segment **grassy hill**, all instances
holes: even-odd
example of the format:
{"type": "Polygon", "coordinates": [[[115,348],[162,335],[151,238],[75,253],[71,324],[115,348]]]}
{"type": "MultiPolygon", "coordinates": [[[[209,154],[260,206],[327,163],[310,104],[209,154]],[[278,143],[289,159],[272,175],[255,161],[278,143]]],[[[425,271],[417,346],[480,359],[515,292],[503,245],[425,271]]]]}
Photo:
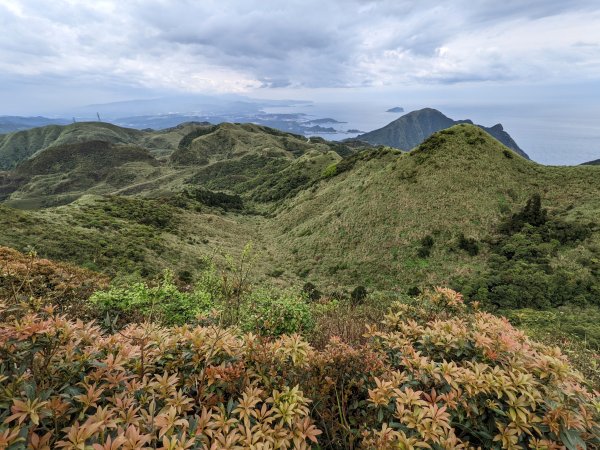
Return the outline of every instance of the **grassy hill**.
{"type": "MultiPolygon", "coordinates": [[[[310,142],[299,136],[251,124],[242,125],[224,124],[217,126],[195,123],[190,123],[158,132],[142,132],[111,126],[107,128],[114,136],[101,135],[102,140],[86,140],[98,136],[93,130],[104,129],[104,124],[78,124],[68,134],[64,129],[60,138],[23,161],[13,170],[0,174],[0,197],[8,205],[28,209],[69,203],[85,194],[97,194],[140,195],[154,197],[169,195],[200,185],[214,189],[232,191],[250,198],[267,199],[282,197],[281,193],[273,195],[264,192],[272,185],[277,185],[280,191],[293,183],[295,192],[317,180],[324,167],[340,158],[336,150],[348,154],[355,150],[342,144],[330,144],[325,141],[310,142]],[[75,144],[57,144],[71,139],[75,144]],[[256,188],[261,188],[259,193],[252,192],[256,188]]],[[[41,133],[32,131],[30,138],[41,133]]]]}
{"type": "MultiPolygon", "coordinates": [[[[65,189],[68,195],[59,199],[71,201],[88,193],[135,196],[141,201],[159,201],[169,206],[170,215],[183,217],[184,226],[161,244],[165,249],[176,248],[183,261],[193,261],[208,249],[178,244],[179,240],[203,241],[204,235],[195,231],[193,222],[204,223],[208,217],[224,217],[231,227],[245,230],[241,236],[232,239],[215,230],[218,244],[237,254],[249,240],[259,242],[266,255],[263,275],[276,272],[281,283],[312,282],[330,289],[359,284],[381,289],[394,287],[409,291],[436,284],[449,284],[465,288],[469,279],[487,274],[496,251],[492,242],[499,237],[499,225],[526,204],[532,193],[539,193],[551,216],[562,222],[588,224],[596,222],[600,204],[600,180],[597,166],[545,167],[520,157],[477,127],[465,123],[435,134],[409,154],[386,148],[356,149],[342,160],[334,145],[323,141],[313,143],[299,137],[253,125],[225,124],[218,127],[203,125],[177,131],[183,137],[168,161],[159,161],[139,147],[99,144],[105,152],[116,152],[104,169],[93,164],[107,159],[109,153],[88,160],[85,151],[80,158],[66,157],[78,147],[61,147],[44,151],[12,173],[30,180],[10,196],[6,206],[35,207],[65,189]],[[462,248],[467,241],[478,248],[476,255],[462,248]],[[233,212],[227,212],[232,204],[243,205],[233,212]],[[51,169],[53,158],[63,161],[51,169]]],[[[597,257],[599,240],[597,227],[592,226],[585,240],[558,246],[548,256],[548,264],[588,272],[590,261],[597,257]]],[[[89,229],[77,203],[32,214],[31,222],[45,220],[49,229],[60,227],[66,217],[83,227],[90,242],[97,241],[101,230],[89,229]]],[[[27,236],[38,236],[30,230],[13,231],[7,226],[0,237],[0,244],[26,246],[27,236]]],[[[73,255],[61,255],[61,247],[36,237],[34,242],[44,256],[71,259],[73,255]],[[46,255],[44,247],[53,247],[46,255]]],[[[176,260],[175,256],[162,257],[149,250],[144,257],[154,272],[176,260]]],[[[93,266],[118,271],[120,263],[107,259],[93,266]]]]}
{"type": "Polygon", "coordinates": [[[77,144],[94,141],[101,141],[116,144],[136,145],[146,148],[156,156],[167,156],[177,148],[180,141],[193,130],[200,128],[206,125],[192,122],[180,124],[176,127],[158,131],[129,129],[103,122],[80,122],[64,126],[60,125],[52,125],[0,135],[0,170],[9,170],[14,168],[20,163],[46,148],[72,144],[77,144]]]}
{"type": "Polygon", "coordinates": [[[492,448],[501,441],[510,445],[596,448],[600,443],[598,405],[600,330],[600,166],[548,167],[526,160],[474,125],[463,124],[435,133],[410,153],[387,147],[368,148],[310,140],[253,125],[187,125],[159,133],[141,131],[135,142],[86,141],[51,145],[22,160],[14,170],[0,173],[0,254],[0,354],[7,363],[0,365],[0,442],[16,448],[26,439],[39,448],[81,443],[114,448],[122,444],[158,446],[266,444],[317,445],[321,448],[384,448],[401,445],[492,448]],[[133,423],[122,426],[125,415],[133,423]]]}
{"type": "MultiPolygon", "coordinates": [[[[374,152],[372,157],[358,159],[352,168],[323,181],[317,190],[303,192],[285,205],[271,224],[270,233],[285,250],[278,254],[286,256],[281,264],[314,281],[390,286],[402,284],[407,288],[445,282],[477,272],[486,263],[488,256],[485,249],[474,258],[456,247],[461,234],[481,242],[493,235],[501,220],[524,204],[532,192],[539,192],[553,213],[564,216],[565,220],[594,221],[600,208],[600,181],[598,169],[594,167],[546,167],[522,158],[476,127],[469,125],[460,125],[436,134],[411,153],[374,152]],[[430,235],[434,241],[429,258],[423,258],[418,255],[423,239],[430,235]]],[[[598,244],[598,232],[589,241],[598,244]]]]}

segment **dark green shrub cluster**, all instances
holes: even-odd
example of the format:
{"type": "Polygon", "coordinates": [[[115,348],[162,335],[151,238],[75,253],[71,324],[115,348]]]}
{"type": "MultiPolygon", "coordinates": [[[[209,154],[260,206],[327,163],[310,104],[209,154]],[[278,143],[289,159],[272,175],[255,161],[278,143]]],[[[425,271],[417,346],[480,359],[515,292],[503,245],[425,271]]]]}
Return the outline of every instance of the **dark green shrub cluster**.
{"type": "Polygon", "coordinates": [[[276,201],[291,197],[300,191],[310,186],[313,182],[309,176],[304,173],[300,173],[295,171],[287,170],[279,173],[274,176],[267,178],[256,190],[252,197],[254,200],[262,202],[276,201]]]}
{"type": "Polygon", "coordinates": [[[541,195],[536,193],[528,200],[524,208],[519,212],[514,214],[502,224],[500,229],[501,233],[508,235],[513,234],[521,230],[526,223],[534,227],[538,227],[543,225],[546,223],[548,214],[547,210],[542,208],[541,203],[541,195]]]}
{"type": "Polygon", "coordinates": [[[430,255],[434,244],[434,240],[432,236],[431,235],[427,235],[421,239],[419,248],[417,251],[417,255],[421,258],[428,258],[430,255]]]}
{"type": "Polygon", "coordinates": [[[561,265],[560,254],[588,237],[592,232],[593,225],[585,225],[566,222],[558,218],[549,216],[546,210],[542,208],[540,196],[535,194],[527,203],[523,209],[506,220],[500,227],[500,233],[491,245],[492,254],[489,259],[489,267],[486,273],[464,284],[462,288],[467,295],[499,308],[520,308],[524,307],[542,309],[570,304],[580,305],[591,304],[600,304],[600,271],[595,262],[598,258],[590,248],[591,256],[579,258],[576,265],[561,265]]]}
{"type": "Polygon", "coordinates": [[[166,228],[174,224],[176,217],[175,211],[169,205],[157,200],[149,200],[136,198],[117,196],[111,196],[103,199],[97,204],[83,208],[89,210],[97,210],[99,207],[107,216],[121,219],[161,229],[166,228]]]}
{"type": "Polygon", "coordinates": [[[462,233],[460,233],[458,241],[458,247],[462,250],[466,251],[470,256],[476,256],[479,252],[479,246],[476,239],[472,238],[468,238],[462,233]]]}
{"type": "Polygon", "coordinates": [[[306,282],[303,287],[302,291],[310,301],[315,301],[321,298],[322,294],[313,283],[309,282],[306,282]]]}
{"type": "Polygon", "coordinates": [[[240,210],[244,208],[243,200],[239,195],[235,194],[231,195],[224,192],[215,192],[207,189],[199,188],[189,188],[184,191],[186,196],[207,206],[222,208],[225,210],[240,210]]]}

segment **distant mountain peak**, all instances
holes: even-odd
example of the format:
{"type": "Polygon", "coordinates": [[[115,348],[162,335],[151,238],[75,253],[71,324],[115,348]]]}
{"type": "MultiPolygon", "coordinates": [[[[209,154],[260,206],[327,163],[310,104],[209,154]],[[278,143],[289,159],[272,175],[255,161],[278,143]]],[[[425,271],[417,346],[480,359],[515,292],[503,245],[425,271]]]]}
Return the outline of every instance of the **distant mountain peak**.
{"type": "Polygon", "coordinates": [[[485,131],[493,137],[523,157],[529,159],[528,155],[523,151],[499,123],[491,127],[479,125],[468,119],[460,120],[453,120],[434,108],[429,107],[410,112],[379,129],[357,136],[357,139],[376,145],[386,145],[405,150],[409,150],[419,145],[434,133],[458,124],[466,124],[475,125],[485,131]]]}

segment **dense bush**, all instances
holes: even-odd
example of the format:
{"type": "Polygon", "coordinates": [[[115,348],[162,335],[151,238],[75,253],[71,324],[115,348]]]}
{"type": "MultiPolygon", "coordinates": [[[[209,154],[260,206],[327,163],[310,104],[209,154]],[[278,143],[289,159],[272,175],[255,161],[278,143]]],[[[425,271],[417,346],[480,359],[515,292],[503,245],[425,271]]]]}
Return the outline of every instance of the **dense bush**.
{"type": "Polygon", "coordinates": [[[562,252],[575,247],[583,240],[587,239],[595,228],[594,224],[583,224],[567,222],[557,217],[550,216],[542,207],[539,195],[534,195],[521,211],[514,214],[501,224],[500,232],[491,244],[492,255],[488,258],[488,271],[482,275],[460,284],[460,289],[471,298],[483,301],[498,308],[520,308],[524,307],[542,309],[570,304],[580,305],[591,304],[600,304],[600,272],[596,266],[593,246],[589,250],[592,256],[578,258],[577,264],[562,265],[560,256],[562,252]]]}
{"type": "Polygon", "coordinates": [[[94,292],[89,301],[98,308],[97,312],[100,317],[119,315],[122,322],[149,320],[155,320],[169,325],[189,323],[195,321],[200,314],[208,312],[214,305],[214,300],[210,292],[203,289],[197,289],[191,292],[181,292],[175,284],[171,273],[166,272],[163,278],[157,286],[149,287],[145,282],[138,282],[126,287],[112,287],[108,290],[94,292]]]}
{"type": "Polygon", "coordinates": [[[306,282],[303,286],[302,291],[306,296],[309,300],[314,301],[319,300],[317,299],[321,298],[322,294],[314,284],[310,282],[306,282]]]}
{"type": "Polygon", "coordinates": [[[305,448],[317,442],[318,448],[571,448],[600,446],[600,398],[583,387],[580,376],[572,371],[559,351],[533,342],[503,319],[468,309],[457,292],[439,288],[412,301],[396,303],[379,327],[370,327],[366,344],[351,346],[335,338],[322,350],[315,350],[297,334],[270,340],[213,326],[164,328],[149,324],[129,326],[115,334],[104,334],[92,323],[70,321],[49,311],[33,313],[19,308],[0,306],[0,446],[12,448],[129,448],[305,448]]]}
{"type": "Polygon", "coordinates": [[[322,177],[325,178],[330,178],[334,176],[338,173],[337,170],[337,163],[333,163],[325,168],[322,173],[322,177]]]}
{"type": "Polygon", "coordinates": [[[467,252],[470,256],[476,256],[479,252],[479,246],[477,242],[474,238],[468,238],[462,233],[460,233],[458,241],[458,247],[463,250],[467,252]]]}
{"type": "Polygon", "coordinates": [[[271,288],[254,289],[244,300],[241,309],[239,324],[242,330],[259,334],[265,336],[275,336],[300,332],[309,333],[314,327],[314,320],[308,302],[301,296],[291,290],[282,291],[271,288]]]}
{"type": "Polygon", "coordinates": [[[421,258],[428,258],[430,255],[434,244],[434,240],[432,236],[431,235],[427,235],[420,240],[420,246],[417,251],[417,255],[421,258]]]}
{"type": "Polygon", "coordinates": [[[350,295],[350,298],[353,304],[359,304],[363,302],[366,298],[368,294],[367,289],[363,286],[356,286],[358,287],[354,288],[350,295]]]}
{"type": "Polygon", "coordinates": [[[309,415],[309,401],[296,386],[278,385],[262,374],[278,368],[304,366],[309,349],[299,338],[285,337],[273,342],[260,342],[253,335],[239,336],[230,331],[216,328],[161,328],[153,325],[131,326],[114,335],[103,335],[95,325],[71,322],[52,314],[26,315],[15,322],[9,321],[3,306],[0,345],[0,443],[1,448],[130,449],[243,448],[304,448],[320,434],[309,415]]]}
{"type": "Polygon", "coordinates": [[[244,207],[242,198],[236,194],[231,195],[224,192],[215,192],[207,189],[199,188],[189,188],[185,190],[185,194],[187,197],[197,201],[207,206],[214,207],[218,207],[227,210],[233,209],[234,210],[240,210],[244,207]]]}
{"type": "Polygon", "coordinates": [[[214,267],[208,267],[200,276],[193,288],[189,291],[182,291],[175,285],[172,273],[166,272],[162,280],[154,286],[150,286],[145,282],[135,282],[126,286],[114,286],[107,290],[97,291],[91,296],[90,301],[96,308],[96,317],[100,320],[108,316],[117,325],[149,320],[166,325],[178,325],[202,323],[209,323],[217,325],[235,325],[246,331],[250,331],[265,336],[274,336],[299,332],[309,333],[314,326],[314,320],[306,297],[294,291],[265,287],[254,288],[233,286],[227,276],[220,277],[214,267]]]}
{"type": "Polygon", "coordinates": [[[61,313],[68,313],[77,317],[87,317],[90,313],[89,305],[85,302],[95,291],[108,285],[108,277],[64,263],[60,263],[38,258],[33,252],[27,255],[5,247],[0,247],[0,299],[9,299],[13,302],[18,303],[23,302],[27,303],[32,302],[42,305],[51,304],[55,305],[61,313]]]}
{"type": "Polygon", "coordinates": [[[110,196],[102,199],[98,203],[91,206],[85,206],[83,209],[93,214],[101,211],[101,217],[113,217],[161,229],[163,229],[173,225],[176,220],[176,214],[172,207],[156,200],[129,198],[117,196],[110,196]]]}

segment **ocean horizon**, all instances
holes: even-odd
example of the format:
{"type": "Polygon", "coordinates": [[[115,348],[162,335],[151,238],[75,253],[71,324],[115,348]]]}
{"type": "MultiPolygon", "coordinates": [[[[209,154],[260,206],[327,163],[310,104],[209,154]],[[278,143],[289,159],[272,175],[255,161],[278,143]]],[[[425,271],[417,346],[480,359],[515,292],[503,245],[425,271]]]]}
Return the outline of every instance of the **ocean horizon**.
{"type": "MultiPolygon", "coordinates": [[[[442,101],[438,104],[367,103],[347,102],[315,103],[311,105],[298,104],[294,106],[265,108],[268,113],[302,113],[311,118],[329,117],[345,123],[332,125],[339,130],[357,129],[366,132],[380,128],[409,112],[427,107],[435,108],[454,120],[469,119],[478,124],[490,127],[499,122],[533,161],[547,165],[577,165],[600,158],[600,107],[596,105],[577,106],[554,104],[530,104],[513,106],[504,104],[472,105],[449,104],[442,101]],[[402,113],[391,113],[386,110],[394,107],[402,107],[406,111],[402,113]]],[[[357,136],[358,133],[316,133],[314,134],[331,140],[340,140],[357,136]]]]}

